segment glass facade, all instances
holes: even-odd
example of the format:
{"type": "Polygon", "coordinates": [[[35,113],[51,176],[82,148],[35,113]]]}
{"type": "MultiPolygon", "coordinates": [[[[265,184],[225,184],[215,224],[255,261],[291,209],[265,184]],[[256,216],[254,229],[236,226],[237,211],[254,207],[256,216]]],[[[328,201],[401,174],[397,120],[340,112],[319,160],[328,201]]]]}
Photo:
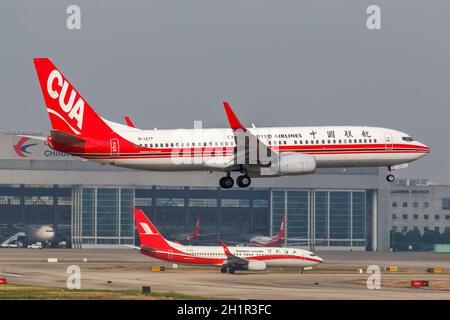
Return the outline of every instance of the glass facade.
{"type": "Polygon", "coordinates": [[[72,198],[72,219],[74,222],[72,226],[72,246],[76,248],[88,245],[113,245],[134,244],[134,219],[133,215],[134,203],[134,189],[130,188],[99,188],[81,187],[73,189],[72,198]]]}
{"type": "Polygon", "coordinates": [[[274,235],[279,229],[282,213],[287,213],[286,230],[286,244],[291,245],[297,245],[312,248],[322,247],[327,248],[367,248],[366,221],[370,215],[366,201],[366,191],[362,190],[272,190],[272,207],[271,231],[274,235]]]}

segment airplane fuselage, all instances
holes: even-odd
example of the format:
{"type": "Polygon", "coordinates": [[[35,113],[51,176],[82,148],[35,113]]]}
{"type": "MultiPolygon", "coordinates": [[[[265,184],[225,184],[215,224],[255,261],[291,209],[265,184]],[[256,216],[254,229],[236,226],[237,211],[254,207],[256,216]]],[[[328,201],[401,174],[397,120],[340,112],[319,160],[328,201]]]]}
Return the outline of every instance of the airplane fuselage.
{"type": "MultiPolygon", "coordinates": [[[[307,268],[315,266],[324,261],[313,253],[306,250],[295,248],[276,248],[254,247],[229,247],[230,252],[237,257],[251,261],[260,261],[265,263],[267,267],[282,267],[307,268]]],[[[222,247],[218,246],[185,246],[173,242],[167,241],[171,248],[165,250],[149,251],[141,249],[141,253],[148,256],[173,263],[193,265],[199,265],[222,266],[227,263],[227,257],[222,247]]]]}
{"type": "MultiPolygon", "coordinates": [[[[315,159],[317,168],[374,167],[388,167],[411,162],[424,156],[429,152],[429,148],[420,142],[412,140],[409,135],[396,130],[374,127],[340,126],[320,126],[318,127],[292,127],[252,128],[248,129],[251,133],[259,138],[265,145],[281,154],[286,153],[295,153],[312,155],[315,159]]],[[[203,170],[226,171],[233,158],[236,145],[232,129],[187,129],[165,130],[140,130],[104,120],[112,129],[125,140],[133,145],[132,149],[126,146],[122,147],[120,139],[113,141],[94,152],[73,153],[87,159],[129,168],[145,170],[176,171],[190,171],[203,170]]]]}

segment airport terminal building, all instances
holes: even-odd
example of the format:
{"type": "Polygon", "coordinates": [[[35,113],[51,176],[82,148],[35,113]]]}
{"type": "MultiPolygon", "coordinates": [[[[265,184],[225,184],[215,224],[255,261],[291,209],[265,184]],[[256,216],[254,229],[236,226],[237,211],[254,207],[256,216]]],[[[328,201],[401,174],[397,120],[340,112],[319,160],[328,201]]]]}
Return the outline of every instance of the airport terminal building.
{"type": "Polygon", "coordinates": [[[32,225],[51,224],[56,232],[56,240],[66,240],[72,248],[113,247],[137,243],[132,212],[132,208],[142,208],[163,234],[168,236],[179,233],[188,233],[192,231],[197,216],[201,217],[203,233],[218,233],[223,241],[244,242],[254,235],[271,235],[278,231],[282,215],[286,213],[286,244],[318,250],[389,250],[389,222],[383,211],[384,202],[379,202],[379,194],[383,192],[381,188],[389,188],[377,168],[323,169],[312,175],[274,178],[254,179],[251,187],[246,189],[234,188],[226,190],[218,188],[218,179],[223,174],[200,172],[176,173],[139,171],[103,165],[73,157],[52,150],[44,142],[22,137],[15,133],[2,133],[0,139],[0,242],[9,236],[17,225],[32,225]]]}

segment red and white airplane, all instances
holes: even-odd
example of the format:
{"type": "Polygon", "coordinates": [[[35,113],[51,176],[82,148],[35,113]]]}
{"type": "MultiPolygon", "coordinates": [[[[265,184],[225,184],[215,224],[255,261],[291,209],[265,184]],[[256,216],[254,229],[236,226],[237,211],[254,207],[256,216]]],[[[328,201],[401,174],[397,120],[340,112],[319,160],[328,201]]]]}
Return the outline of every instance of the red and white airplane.
{"type": "Polygon", "coordinates": [[[151,257],[170,262],[183,264],[216,266],[221,268],[221,273],[233,273],[237,270],[247,270],[260,271],[264,270],[268,267],[293,267],[298,268],[302,271],[313,267],[323,262],[321,258],[309,251],[296,248],[247,247],[227,247],[222,241],[222,246],[186,246],[169,241],[165,239],[147,217],[141,209],[135,209],[134,214],[140,240],[140,253],[151,257]]]}
{"type": "Polygon", "coordinates": [[[208,242],[218,243],[220,237],[220,233],[201,233],[201,216],[199,213],[196,218],[196,223],[194,228],[191,233],[187,234],[186,233],[171,235],[169,238],[173,239],[177,243],[186,245],[191,244],[194,242],[198,243],[199,242],[203,243],[208,242]]]}
{"type": "MultiPolygon", "coordinates": [[[[332,167],[387,167],[390,171],[426,155],[429,151],[429,147],[415,140],[407,134],[396,130],[375,127],[357,126],[278,127],[247,128],[242,125],[227,102],[223,102],[230,126],[228,129],[205,129],[143,130],[136,128],[127,116],[125,125],[106,120],[97,114],[48,58],[35,58],[34,62],[52,127],[51,134],[47,139],[49,146],[55,150],[102,163],[143,170],[181,171],[221,171],[227,174],[218,181],[222,188],[230,188],[235,184],[230,172],[241,172],[235,181],[239,187],[249,187],[252,177],[262,177],[313,174],[317,168],[332,167]]],[[[386,180],[393,181],[394,177],[390,172],[386,180]]]]}
{"type": "Polygon", "coordinates": [[[275,236],[271,237],[261,236],[257,236],[250,239],[250,244],[251,246],[260,247],[274,247],[283,245],[285,241],[285,214],[283,214],[281,221],[280,228],[278,232],[275,236]]]}

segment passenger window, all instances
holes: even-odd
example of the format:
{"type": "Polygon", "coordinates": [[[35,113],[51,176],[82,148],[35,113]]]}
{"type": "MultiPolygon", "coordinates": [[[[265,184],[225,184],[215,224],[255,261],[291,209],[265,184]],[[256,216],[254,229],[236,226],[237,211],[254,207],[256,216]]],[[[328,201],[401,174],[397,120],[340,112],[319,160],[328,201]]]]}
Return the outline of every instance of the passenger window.
{"type": "Polygon", "coordinates": [[[343,143],[342,142],[342,140],[339,140],[339,144],[343,143]]]}
{"type": "Polygon", "coordinates": [[[287,143],[286,139],[284,142],[285,146],[287,143]]]}
{"type": "Polygon", "coordinates": [[[354,143],[357,143],[357,139],[354,139],[354,143]]]}
{"type": "Polygon", "coordinates": [[[364,143],[367,143],[367,139],[364,139],[364,143]]]}
{"type": "Polygon", "coordinates": [[[147,148],[148,144],[145,144],[145,148],[147,148]]]}
{"type": "Polygon", "coordinates": [[[319,140],[316,140],[316,144],[319,144],[319,140]]]}
{"type": "Polygon", "coordinates": [[[362,143],[362,139],[359,139],[359,143],[362,143]]]}
{"type": "Polygon", "coordinates": [[[331,144],[331,140],[327,140],[327,143],[330,144],[331,144]]]}
{"type": "Polygon", "coordinates": [[[303,141],[301,140],[300,139],[299,144],[303,144],[303,141]]]}
{"type": "Polygon", "coordinates": [[[205,146],[206,148],[207,144],[206,141],[205,143],[204,141],[203,146],[205,146]]]}
{"type": "Polygon", "coordinates": [[[297,144],[297,140],[294,140],[294,144],[296,145],[297,144]]]}
{"type": "Polygon", "coordinates": [[[228,142],[225,142],[225,145],[228,146],[228,142]]]}
{"type": "Polygon", "coordinates": [[[376,141],[378,140],[374,139],[374,143],[378,142],[376,141]]]}
{"type": "Polygon", "coordinates": [[[322,144],[325,144],[325,140],[322,140],[322,144]]]}
{"type": "Polygon", "coordinates": [[[169,145],[172,147],[174,147],[174,144],[172,143],[169,145]]]}
{"type": "Polygon", "coordinates": [[[369,139],[369,143],[372,143],[372,139],[369,139]]]}
{"type": "Polygon", "coordinates": [[[311,140],[311,144],[314,144],[314,142],[315,141],[311,140]]]}
{"type": "Polygon", "coordinates": [[[333,144],[336,144],[336,140],[334,138],[333,140],[333,144]]]}
{"type": "Polygon", "coordinates": [[[153,144],[150,144],[149,147],[152,148],[153,146],[153,144]]]}
{"type": "Polygon", "coordinates": [[[305,144],[308,144],[309,143],[308,140],[305,140],[305,144]]]}

